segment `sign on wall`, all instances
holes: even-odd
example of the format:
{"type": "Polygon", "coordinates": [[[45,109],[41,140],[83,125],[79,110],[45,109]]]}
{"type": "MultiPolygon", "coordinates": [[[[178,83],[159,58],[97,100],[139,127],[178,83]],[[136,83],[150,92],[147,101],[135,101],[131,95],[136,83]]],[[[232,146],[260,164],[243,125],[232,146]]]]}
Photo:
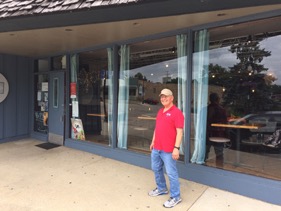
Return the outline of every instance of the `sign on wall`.
{"type": "Polygon", "coordinates": [[[7,96],[9,92],[9,86],[8,82],[4,76],[0,73],[0,103],[4,101],[7,96]]]}

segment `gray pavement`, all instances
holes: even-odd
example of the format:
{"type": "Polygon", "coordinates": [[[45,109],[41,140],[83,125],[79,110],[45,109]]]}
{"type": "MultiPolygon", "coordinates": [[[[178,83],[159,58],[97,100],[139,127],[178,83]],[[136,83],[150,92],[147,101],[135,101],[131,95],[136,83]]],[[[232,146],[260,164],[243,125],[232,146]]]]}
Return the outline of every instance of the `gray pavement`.
{"type": "MultiPolygon", "coordinates": [[[[37,145],[43,143],[34,139],[24,139],[19,141],[0,144],[0,211],[65,211],[82,211],[147,210],[158,211],[167,209],[162,206],[163,202],[168,199],[169,195],[154,197],[149,197],[147,192],[155,186],[153,174],[151,170],[146,169],[113,160],[93,154],[69,148],[63,146],[47,150],[36,146],[37,145]]],[[[186,180],[180,179],[183,202],[171,209],[175,210],[188,211],[248,211],[252,210],[259,211],[269,210],[274,211],[281,211],[281,206],[274,205],[196,183],[186,180]]]]}

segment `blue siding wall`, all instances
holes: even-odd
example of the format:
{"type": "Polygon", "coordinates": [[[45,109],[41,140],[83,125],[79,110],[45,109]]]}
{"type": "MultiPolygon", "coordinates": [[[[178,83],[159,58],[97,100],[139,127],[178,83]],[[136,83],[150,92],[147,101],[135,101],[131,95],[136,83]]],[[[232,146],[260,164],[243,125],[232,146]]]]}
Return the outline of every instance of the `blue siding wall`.
{"type": "Polygon", "coordinates": [[[0,142],[11,139],[15,139],[18,137],[29,136],[30,132],[29,123],[30,122],[29,118],[31,89],[32,63],[32,59],[24,57],[9,55],[0,55],[0,72],[4,75],[7,80],[9,84],[9,93],[7,97],[0,105],[0,142]]]}

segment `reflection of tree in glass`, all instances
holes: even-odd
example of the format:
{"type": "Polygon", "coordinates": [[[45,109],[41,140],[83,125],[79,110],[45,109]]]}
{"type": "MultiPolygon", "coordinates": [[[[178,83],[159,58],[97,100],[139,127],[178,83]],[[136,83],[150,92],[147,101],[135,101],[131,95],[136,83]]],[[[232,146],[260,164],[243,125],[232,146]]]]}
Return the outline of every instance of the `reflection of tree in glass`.
{"type": "Polygon", "coordinates": [[[229,107],[235,115],[240,115],[261,111],[272,110],[274,105],[274,104],[271,98],[272,92],[272,84],[276,79],[275,77],[266,74],[267,68],[262,64],[263,58],[271,55],[271,52],[264,49],[261,49],[258,41],[249,40],[246,42],[241,42],[231,45],[229,51],[236,54],[236,56],[239,62],[231,67],[228,70],[216,64],[217,65],[209,64],[209,85],[216,85],[224,87],[223,103],[229,107]]]}
{"type": "Polygon", "coordinates": [[[93,84],[97,79],[97,78],[94,73],[95,72],[92,72],[83,68],[84,69],[80,70],[78,77],[79,81],[79,83],[82,87],[82,90],[86,93],[88,93],[90,88],[92,88],[93,84]]]}
{"type": "Polygon", "coordinates": [[[250,36],[247,42],[241,42],[231,45],[230,49],[228,50],[232,53],[236,53],[237,59],[241,61],[240,62],[234,65],[231,69],[232,72],[241,73],[239,72],[254,73],[261,73],[262,71],[266,71],[269,69],[264,67],[264,65],[260,64],[265,56],[266,57],[271,56],[271,52],[267,51],[263,48],[264,49],[260,49],[259,41],[253,41],[251,37],[250,36]]]}
{"type": "Polygon", "coordinates": [[[181,81],[181,79],[177,77],[176,78],[172,78],[171,81],[167,82],[169,84],[178,84],[179,81],[181,81]]]}
{"type": "Polygon", "coordinates": [[[147,81],[147,78],[146,77],[142,75],[143,74],[139,72],[133,77],[140,79],[138,80],[142,80],[147,81]]]}

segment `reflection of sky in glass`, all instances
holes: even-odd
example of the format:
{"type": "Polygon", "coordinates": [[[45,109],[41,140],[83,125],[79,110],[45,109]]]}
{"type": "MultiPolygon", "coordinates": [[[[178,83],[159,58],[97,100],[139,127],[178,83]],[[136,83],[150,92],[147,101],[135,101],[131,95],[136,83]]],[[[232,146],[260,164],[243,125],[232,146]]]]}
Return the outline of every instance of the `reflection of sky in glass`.
{"type": "Polygon", "coordinates": [[[209,63],[216,64],[217,64],[225,68],[230,69],[228,68],[239,62],[240,61],[236,59],[236,54],[229,52],[229,47],[224,47],[222,48],[221,48],[210,50],[210,55],[209,53],[210,58],[209,59],[209,63]]]}
{"type": "Polygon", "coordinates": [[[162,83],[164,77],[170,77],[173,79],[177,77],[178,77],[177,64],[177,59],[172,59],[174,60],[169,60],[162,62],[134,69],[130,70],[130,77],[134,77],[137,73],[141,73],[147,80],[152,82],[155,83],[159,82],[162,83]]]}
{"type": "Polygon", "coordinates": [[[203,70],[205,70],[205,74],[207,71],[206,71],[209,65],[209,60],[208,56],[212,56],[210,55],[212,54],[208,55],[209,51],[206,53],[204,53],[204,59],[200,58],[202,56],[202,52],[193,53],[193,70],[192,79],[195,80],[201,80],[200,78],[204,77],[208,77],[208,75],[204,75],[203,73],[203,70]],[[200,63],[203,62],[203,64],[200,63]],[[201,66],[198,66],[199,65],[201,66]]]}
{"type": "Polygon", "coordinates": [[[263,59],[262,63],[264,63],[266,68],[268,68],[268,71],[266,72],[273,74],[277,79],[278,80],[274,83],[280,85],[281,85],[281,62],[280,57],[281,47],[280,42],[281,44],[281,36],[277,36],[275,37],[269,38],[263,41],[262,41],[260,45],[261,49],[266,48],[264,49],[271,52],[271,56],[267,57],[263,59]]]}
{"type": "MultiPolygon", "coordinates": [[[[148,80],[154,83],[158,82],[162,83],[164,77],[171,77],[172,79],[178,77],[177,68],[177,59],[173,59],[158,63],[134,69],[129,71],[130,73],[130,77],[134,77],[139,71],[148,80]]],[[[281,62],[280,56],[281,50],[281,36],[276,36],[274,37],[268,38],[260,42],[260,49],[264,49],[271,52],[271,56],[265,57],[261,63],[259,63],[265,66],[263,67],[268,68],[267,74],[272,74],[278,79],[275,82],[275,84],[281,85],[281,70],[280,72],[281,62]]],[[[209,51],[209,63],[217,64],[228,69],[240,61],[236,58],[236,54],[229,51],[229,46],[227,47],[213,49],[209,51]]],[[[194,64],[196,64],[195,60],[197,59],[196,53],[193,53],[194,64]]],[[[193,70],[199,70],[194,65],[193,70]]]]}
{"type": "MultiPolygon", "coordinates": [[[[264,67],[268,69],[267,73],[269,74],[273,74],[277,79],[278,80],[274,83],[280,85],[281,83],[281,73],[280,69],[281,65],[280,55],[281,49],[281,36],[278,36],[274,37],[268,38],[260,42],[260,49],[263,49],[271,52],[271,56],[267,57],[266,56],[260,64],[264,65],[264,67]]],[[[231,53],[228,49],[231,47],[225,47],[221,48],[210,50],[209,59],[209,63],[216,64],[217,64],[228,69],[230,67],[239,62],[240,61],[236,59],[236,53],[231,53]]]]}

